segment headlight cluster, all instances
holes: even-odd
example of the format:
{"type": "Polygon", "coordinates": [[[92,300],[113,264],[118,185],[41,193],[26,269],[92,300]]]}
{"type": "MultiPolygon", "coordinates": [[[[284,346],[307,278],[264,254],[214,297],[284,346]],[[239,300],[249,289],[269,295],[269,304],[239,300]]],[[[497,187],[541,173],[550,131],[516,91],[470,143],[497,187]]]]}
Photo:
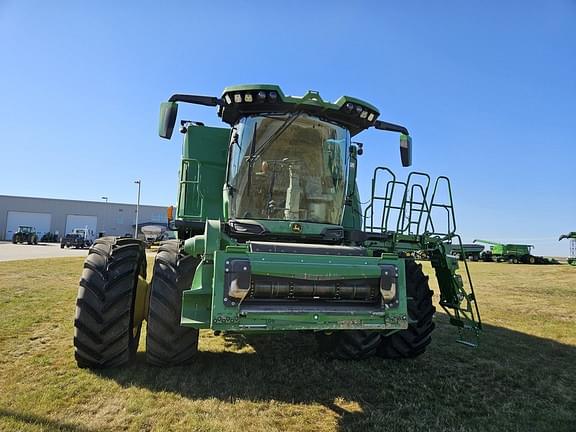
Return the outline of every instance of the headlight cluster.
{"type": "Polygon", "coordinates": [[[344,111],[348,112],[348,113],[357,115],[361,118],[371,122],[376,118],[377,114],[372,112],[360,105],[356,105],[348,101],[344,106],[344,111]]]}
{"type": "Polygon", "coordinates": [[[258,102],[270,102],[275,103],[278,99],[278,93],[275,91],[264,91],[263,90],[256,92],[247,92],[227,93],[224,97],[225,102],[229,105],[233,103],[251,103],[255,101],[258,102]]]}

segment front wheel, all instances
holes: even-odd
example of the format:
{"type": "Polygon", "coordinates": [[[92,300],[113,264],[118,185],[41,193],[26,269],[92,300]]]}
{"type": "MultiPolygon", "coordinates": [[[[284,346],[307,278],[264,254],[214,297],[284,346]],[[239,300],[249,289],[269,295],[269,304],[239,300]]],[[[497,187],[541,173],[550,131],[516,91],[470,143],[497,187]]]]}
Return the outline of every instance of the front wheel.
{"type": "Polygon", "coordinates": [[[137,287],[140,278],[146,279],[146,259],[144,247],[139,240],[110,237],[103,237],[96,242],[90,250],[84,263],[84,267],[79,285],[74,326],[74,339],[75,357],[79,367],[100,368],[121,366],[129,361],[136,352],[140,336],[141,324],[135,322],[134,315],[137,287]]]}
{"type": "Polygon", "coordinates": [[[380,357],[392,359],[405,358],[414,358],[424,353],[431,340],[431,334],[435,326],[433,319],[435,311],[432,301],[433,292],[430,289],[428,283],[428,277],[423,273],[421,265],[416,263],[412,260],[406,260],[406,289],[408,300],[408,315],[411,321],[407,329],[398,331],[386,337],[382,337],[382,341],[378,351],[380,357]]]}
{"type": "Polygon", "coordinates": [[[188,364],[192,362],[198,347],[199,330],[193,328],[180,326],[180,322],[182,302],[182,292],[190,288],[199,260],[195,257],[184,255],[181,250],[182,245],[179,240],[172,240],[164,243],[160,246],[155,259],[153,274],[150,289],[149,308],[147,322],[146,355],[148,363],[157,366],[172,366],[188,364]]]}
{"type": "Polygon", "coordinates": [[[320,352],[330,358],[344,360],[362,360],[373,356],[376,354],[381,342],[381,335],[379,332],[359,330],[339,330],[331,332],[318,332],[314,334],[316,338],[320,352]]]}

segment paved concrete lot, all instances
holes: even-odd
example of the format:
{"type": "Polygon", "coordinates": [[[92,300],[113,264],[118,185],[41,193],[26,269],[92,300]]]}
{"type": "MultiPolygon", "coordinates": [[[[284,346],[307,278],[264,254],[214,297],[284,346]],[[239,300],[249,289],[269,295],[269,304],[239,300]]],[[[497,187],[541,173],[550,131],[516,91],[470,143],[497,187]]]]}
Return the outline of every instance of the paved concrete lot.
{"type": "Polygon", "coordinates": [[[88,252],[88,249],[69,249],[67,248],[61,249],[59,243],[40,243],[37,245],[17,244],[13,244],[10,242],[0,242],[0,261],[7,261],[31,259],[42,258],[67,257],[74,256],[86,256],[88,252]]]}

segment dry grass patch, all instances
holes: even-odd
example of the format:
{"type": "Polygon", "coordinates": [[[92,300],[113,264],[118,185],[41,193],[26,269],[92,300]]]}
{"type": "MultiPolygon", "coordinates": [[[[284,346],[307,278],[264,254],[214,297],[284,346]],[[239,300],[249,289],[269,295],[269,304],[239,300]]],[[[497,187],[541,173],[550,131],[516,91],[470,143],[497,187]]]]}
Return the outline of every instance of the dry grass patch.
{"type": "Polygon", "coordinates": [[[313,338],[306,334],[283,334],[259,336],[228,335],[216,337],[209,331],[202,332],[197,363],[191,367],[164,369],[148,367],[144,362],[142,345],[136,362],[129,367],[98,372],[77,369],[73,360],[72,329],[76,288],[83,258],[0,262],[0,430],[47,430],[80,431],[125,430],[260,431],[409,430],[500,431],[505,430],[570,431],[576,423],[576,268],[567,266],[533,266],[473,262],[471,267],[486,328],[479,349],[470,349],[454,343],[456,332],[439,313],[431,347],[425,355],[413,361],[383,361],[376,359],[360,362],[328,361],[317,355],[313,338]]]}

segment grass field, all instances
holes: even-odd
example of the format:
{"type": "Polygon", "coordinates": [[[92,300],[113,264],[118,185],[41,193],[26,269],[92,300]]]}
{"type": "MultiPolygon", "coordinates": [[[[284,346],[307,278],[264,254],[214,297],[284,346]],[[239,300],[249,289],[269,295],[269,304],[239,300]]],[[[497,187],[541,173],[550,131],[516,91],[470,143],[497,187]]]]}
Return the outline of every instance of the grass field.
{"type": "Polygon", "coordinates": [[[459,431],[575,431],[576,423],[576,268],[567,266],[535,266],[488,263],[471,263],[485,328],[480,347],[473,349],[454,343],[456,332],[439,312],[432,344],[425,355],[413,361],[384,361],[376,359],[360,362],[327,361],[316,353],[313,336],[298,334],[242,337],[217,336],[203,331],[196,365],[185,368],[157,369],[144,364],[142,337],[139,357],[131,367],[96,372],[78,369],[74,363],[72,341],[74,305],[82,258],[68,258],[0,263],[0,430],[95,431],[105,430],[280,431],[388,430],[397,431],[455,430],[459,431]]]}

